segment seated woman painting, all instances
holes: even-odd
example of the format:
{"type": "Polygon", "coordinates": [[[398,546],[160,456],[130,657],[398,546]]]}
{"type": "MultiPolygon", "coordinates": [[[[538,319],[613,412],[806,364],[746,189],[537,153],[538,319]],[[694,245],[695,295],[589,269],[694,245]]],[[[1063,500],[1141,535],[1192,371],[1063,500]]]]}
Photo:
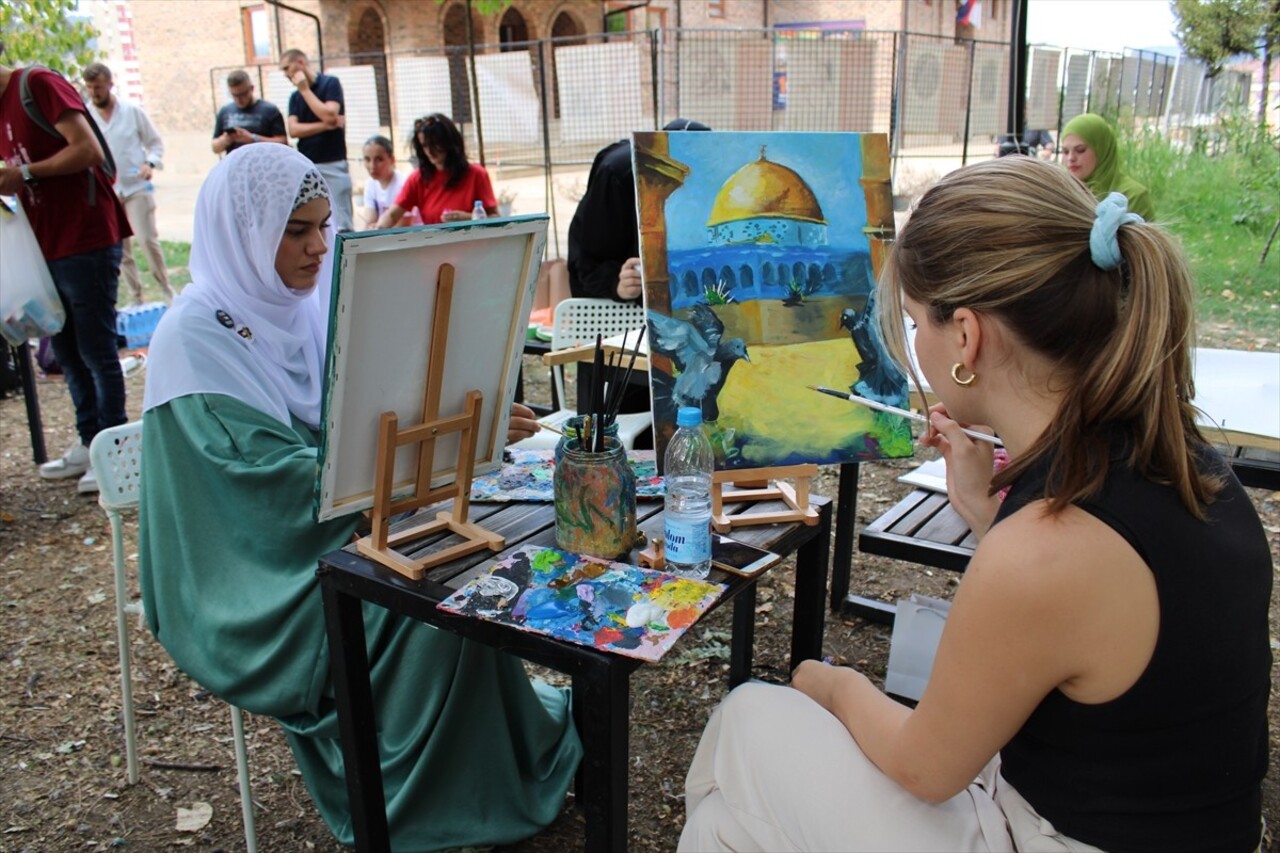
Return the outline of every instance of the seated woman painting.
{"type": "Polygon", "coordinates": [[[946,457],[949,498],[980,538],[945,625],[929,683],[914,710],[891,700],[858,670],[808,661],[797,668],[790,687],[749,684],[736,689],[712,715],[688,773],[682,850],[1139,851],[1254,851],[1261,839],[1261,783],[1268,766],[1267,708],[1271,665],[1268,623],[1273,568],[1266,535],[1244,490],[1196,427],[1192,399],[1193,292],[1182,250],[1166,232],[1130,214],[1118,193],[1100,203],[1065,171],[1036,159],[1012,156],[952,172],[923,196],[892,250],[880,284],[880,324],[896,361],[907,365],[903,310],[914,325],[917,363],[938,397],[924,441],[946,457]],[[965,436],[965,425],[1000,435],[1012,462],[993,477],[991,445],[965,436]]]}
{"type": "MultiPolygon", "coordinates": [[[[327,186],[307,158],[284,146],[254,145],[235,151],[211,171],[197,199],[190,285],[162,321],[153,340],[143,407],[145,480],[141,492],[140,566],[143,598],[151,629],[182,670],[227,702],[280,720],[316,806],[339,841],[353,843],[320,593],[315,575],[318,557],[349,542],[357,521],[352,518],[317,524],[312,519],[323,372],[325,317],[316,291],[330,214],[327,186]]],[[[568,692],[529,682],[520,660],[367,604],[364,613],[393,850],[416,851],[508,843],[533,834],[557,817],[582,752],[569,716],[568,692]]]]}
{"type": "Polygon", "coordinates": [[[415,121],[413,147],[418,168],[408,176],[392,207],[381,216],[376,224],[378,228],[391,227],[406,212],[416,207],[424,224],[470,220],[477,201],[489,216],[497,215],[498,209],[490,179],[484,167],[467,161],[463,137],[451,119],[438,112],[415,121]]]}

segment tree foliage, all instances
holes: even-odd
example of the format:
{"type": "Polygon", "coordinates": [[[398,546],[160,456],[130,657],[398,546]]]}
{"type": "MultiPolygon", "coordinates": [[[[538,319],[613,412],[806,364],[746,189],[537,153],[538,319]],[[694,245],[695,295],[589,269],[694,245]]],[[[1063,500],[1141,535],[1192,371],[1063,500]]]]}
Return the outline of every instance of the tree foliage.
{"type": "Polygon", "coordinates": [[[1215,75],[1229,59],[1240,55],[1257,56],[1263,39],[1271,3],[1267,0],[1173,0],[1172,6],[1177,22],[1175,34],[1184,51],[1190,56],[1204,62],[1215,75]]]}
{"type": "Polygon", "coordinates": [[[76,76],[84,66],[98,58],[99,54],[89,45],[99,34],[88,22],[72,19],[77,0],[0,0],[0,38],[4,43],[3,64],[24,66],[40,64],[71,77],[76,76]]]}

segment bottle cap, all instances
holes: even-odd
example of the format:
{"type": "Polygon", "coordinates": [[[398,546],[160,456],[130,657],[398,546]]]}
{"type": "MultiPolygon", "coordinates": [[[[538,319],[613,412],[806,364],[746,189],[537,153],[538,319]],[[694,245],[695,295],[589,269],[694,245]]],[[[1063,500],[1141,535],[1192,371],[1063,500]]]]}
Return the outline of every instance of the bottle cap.
{"type": "Polygon", "coordinates": [[[677,427],[701,426],[702,421],[702,411],[697,407],[680,407],[677,414],[677,427]]]}

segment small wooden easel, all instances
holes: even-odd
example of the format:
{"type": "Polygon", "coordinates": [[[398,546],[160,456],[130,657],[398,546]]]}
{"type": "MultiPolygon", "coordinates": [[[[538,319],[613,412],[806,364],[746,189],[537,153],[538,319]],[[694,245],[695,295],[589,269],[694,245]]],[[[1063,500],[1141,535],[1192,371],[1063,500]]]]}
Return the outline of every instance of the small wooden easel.
{"type": "Polygon", "coordinates": [[[712,526],[721,534],[729,532],[732,528],[772,523],[799,522],[812,526],[818,524],[818,512],[809,506],[810,480],[818,475],[818,467],[816,463],[751,469],[714,471],[711,496],[712,502],[712,526]],[[788,506],[788,510],[740,515],[726,515],[723,503],[746,500],[780,500],[788,506]],[[775,478],[788,478],[794,480],[794,487],[789,483],[775,478]]]}
{"type": "Polygon", "coordinates": [[[442,264],[439,271],[426,385],[424,391],[421,424],[399,430],[396,412],[383,412],[380,419],[372,515],[372,532],[356,542],[358,552],[412,579],[422,579],[426,569],[485,548],[499,552],[505,545],[504,537],[467,521],[483,395],[478,389],[468,392],[462,413],[444,417],[439,416],[454,275],[453,265],[442,264]],[[436,439],[454,432],[460,433],[454,482],[431,489],[436,439]],[[414,494],[398,501],[392,500],[396,451],[406,445],[417,445],[418,460],[414,494]],[[436,518],[389,536],[390,518],[397,514],[451,498],[454,502],[453,510],[437,512],[436,518]],[[464,541],[414,560],[391,549],[444,530],[460,536],[464,541]]]}

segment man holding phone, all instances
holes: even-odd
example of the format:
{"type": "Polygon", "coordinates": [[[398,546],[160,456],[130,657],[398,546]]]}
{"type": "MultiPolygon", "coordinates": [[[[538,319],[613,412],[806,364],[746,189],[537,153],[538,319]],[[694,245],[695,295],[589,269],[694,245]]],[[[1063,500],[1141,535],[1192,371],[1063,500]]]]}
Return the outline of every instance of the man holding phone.
{"type": "Polygon", "coordinates": [[[225,81],[233,102],[222,107],[217,114],[211,147],[215,154],[224,154],[244,145],[260,142],[271,142],[288,144],[284,119],[279,109],[273,104],[264,100],[255,98],[255,87],[248,73],[242,70],[231,71],[225,81]]]}

